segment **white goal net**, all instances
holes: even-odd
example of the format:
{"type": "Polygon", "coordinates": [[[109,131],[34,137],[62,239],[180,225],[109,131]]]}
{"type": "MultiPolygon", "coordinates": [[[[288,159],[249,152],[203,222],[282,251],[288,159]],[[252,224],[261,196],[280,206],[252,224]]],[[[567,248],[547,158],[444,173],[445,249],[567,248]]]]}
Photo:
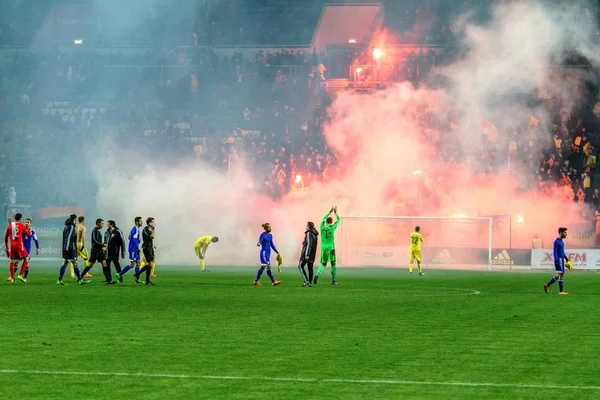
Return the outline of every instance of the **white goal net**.
{"type": "Polygon", "coordinates": [[[378,217],[351,217],[341,217],[338,239],[338,265],[346,267],[407,267],[409,261],[410,235],[418,225],[424,238],[422,246],[422,262],[428,266],[452,267],[457,266],[486,266],[490,269],[493,263],[492,254],[492,217],[471,218],[445,217],[404,217],[400,216],[378,217]]]}

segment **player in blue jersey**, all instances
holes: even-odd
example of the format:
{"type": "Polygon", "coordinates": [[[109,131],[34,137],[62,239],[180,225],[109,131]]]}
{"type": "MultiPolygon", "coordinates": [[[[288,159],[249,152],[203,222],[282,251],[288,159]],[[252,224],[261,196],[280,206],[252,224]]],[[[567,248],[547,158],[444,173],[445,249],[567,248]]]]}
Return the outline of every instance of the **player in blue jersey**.
{"type": "Polygon", "coordinates": [[[564,286],[563,279],[565,271],[565,267],[569,269],[573,268],[565,252],[564,244],[564,240],[567,236],[567,228],[561,226],[558,230],[559,237],[554,241],[553,250],[554,264],[556,272],[556,275],[552,277],[548,283],[544,285],[544,290],[548,295],[549,291],[549,287],[553,284],[558,281],[560,295],[568,295],[568,293],[564,291],[564,286]]]}
{"type": "Polygon", "coordinates": [[[134,221],[134,225],[131,230],[128,240],[128,246],[129,260],[130,264],[124,267],[122,271],[116,275],[117,280],[122,284],[122,276],[131,269],[135,267],[134,271],[136,275],[139,274],[141,265],[141,252],[140,247],[142,235],[142,230],[141,228],[143,224],[142,217],[137,216],[134,221]]]}
{"type": "Polygon", "coordinates": [[[36,254],[39,255],[40,249],[39,243],[36,232],[32,227],[32,220],[28,217],[25,222],[25,226],[30,230],[30,235],[24,234],[24,245],[28,255],[28,265],[24,273],[23,278],[23,282],[27,282],[27,278],[29,273],[30,268],[29,265],[32,246],[32,240],[34,241],[36,248],[36,254]]]}
{"type": "Polygon", "coordinates": [[[271,270],[271,265],[270,261],[271,251],[272,250],[279,256],[279,252],[273,242],[273,237],[271,233],[271,227],[269,223],[266,223],[261,226],[265,230],[260,236],[257,243],[257,247],[261,247],[260,256],[260,267],[258,270],[256,278],[252,285],[260,286],[260,279],[265,269],[267,270],[267,275],[271,281],[273,286],[278,286],[281,282],[275,279],[271,270]]]}

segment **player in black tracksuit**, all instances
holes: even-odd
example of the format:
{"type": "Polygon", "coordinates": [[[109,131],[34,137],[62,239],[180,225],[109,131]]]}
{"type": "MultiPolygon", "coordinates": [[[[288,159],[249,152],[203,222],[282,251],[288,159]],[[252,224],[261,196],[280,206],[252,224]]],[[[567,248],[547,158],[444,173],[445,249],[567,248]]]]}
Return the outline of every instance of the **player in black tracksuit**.
{"type": "Polygon", "coordinates": [[[313,222],[308,222],[306,228],[304,235],[304,239],[302,243],[302,251],[299,259],[298,268],[304,280],[302,287],[311,286],[313,281],[313,268],[317,250],[317,241],[319,233],[316,229],[313,222]],[[305,268],[306,264],[308,267],[308,276],[305,269],[305,268]]]}
{"type": "Polygon", "coordinates": [[[100,218],[96,220],[96,225],[92,231],[91,236],[91,248],[90,257],[88,258],[89,264],[83,271],[83,276],[91,270],[96,262],[101,263],[103,273],[106,279],[105,282],[111,284],[110,273],[110,269],[106,263],[105,247],[102,235],[101,230],[104,226],[104,220],[100,218]]]}
{"type": "Polygon", "coordinates": [[[115,221],[109,220],[107,223],[107,230],[105,234],[106,257],[108,270],[107,273],[107,283],[112,283],[112,275],[110,270],[111,263],[114,263],[117,274],[121,272],[120,259],[125,257],[125,242],[122,233],[116,225],[115,221]]]}

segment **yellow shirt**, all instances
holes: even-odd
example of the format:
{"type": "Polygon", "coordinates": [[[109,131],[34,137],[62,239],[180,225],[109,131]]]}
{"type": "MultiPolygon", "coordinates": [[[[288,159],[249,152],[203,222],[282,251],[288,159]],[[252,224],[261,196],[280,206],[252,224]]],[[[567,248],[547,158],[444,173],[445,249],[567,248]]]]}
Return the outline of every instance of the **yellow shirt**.
{"type": "Polygon", "coordinates": [[[202,236],[196,241],[194,247],[204,247],[208,246],[211,242],[212,240],[212,236],[202,236]]]}
{"type": "Polygon", "coordinates": [[[411,250],[421,250],[421,244],[423,241],[423,237],[420,233],[416,232],[414,232],[410,234],[411,250]]]}

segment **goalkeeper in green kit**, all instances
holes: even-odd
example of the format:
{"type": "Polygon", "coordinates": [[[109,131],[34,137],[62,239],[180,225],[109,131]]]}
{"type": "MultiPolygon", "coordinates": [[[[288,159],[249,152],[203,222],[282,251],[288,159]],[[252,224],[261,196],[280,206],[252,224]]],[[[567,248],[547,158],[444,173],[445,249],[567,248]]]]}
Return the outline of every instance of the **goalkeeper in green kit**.
{"type": "Polygon", "coordinates": [[[314,283],[315,285],[326,267],[329,261],[331,265],[332,285],[338,285],[336,278],[337,269],[336,264],[336,257],[334,243],[334,234],[339,224],[340,220],[339,216],[337,213],[337,208],[335,205],[326,216],[324,216],[320,224],[321,238],[321,264],[314,279],[314,283]],[[330,215],[334,212],[336,219],[335,223],[330,215]]]}

